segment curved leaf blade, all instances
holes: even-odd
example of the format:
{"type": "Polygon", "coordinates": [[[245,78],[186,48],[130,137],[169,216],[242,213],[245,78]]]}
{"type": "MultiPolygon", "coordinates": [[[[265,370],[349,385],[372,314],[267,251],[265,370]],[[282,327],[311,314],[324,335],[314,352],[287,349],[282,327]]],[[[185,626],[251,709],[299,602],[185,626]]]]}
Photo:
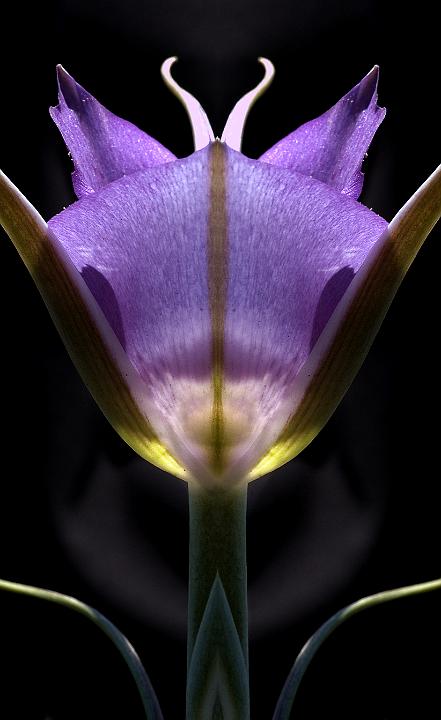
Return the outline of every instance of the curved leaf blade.
{"type": "Polygon", "coordinates": [[[295,698],[304,675],[309,666],[323,643],[343,622],[362,611],[381,604],[395,600],[441,589],[441,578],[433,581],[422,583],[382,592],[363,598],[345,607],[336,613],[329,619],[316,631],[302,648],[289,674],[279,699],[272,720],[289,720],[295,698]]]}
{"type": "Polygon", "coordinates": [[[139,657],[131,644],[112,622],[98,611],[75,598],[57,592],[0,579],[0,590],[27,596],[43,600],[72,609],[92,621],[112,642],[124,660],[136,684],[144,709],[147,720],[163,720],[163,718],[156,695],[139,657]]]}

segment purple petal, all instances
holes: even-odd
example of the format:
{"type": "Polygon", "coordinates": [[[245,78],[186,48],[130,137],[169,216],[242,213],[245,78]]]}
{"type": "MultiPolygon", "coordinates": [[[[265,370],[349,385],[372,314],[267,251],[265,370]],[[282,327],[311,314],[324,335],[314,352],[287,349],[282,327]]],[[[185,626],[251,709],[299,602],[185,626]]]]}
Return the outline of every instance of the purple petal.
{"type": "Polygon", "coordinates": [[[244,468],[261,456],[292,410],[286,393],[345,289],[387,223],[368,209],[312,178],[250,160],[218,142],[184,160],[122,178],[95,195],[82,199],[48,223],[84,278],[149,390],[158,411],[155,426],[172,453],[192,469],[209,468],[210,434],[215,414],[222,413],[222,438],[229,468],[244,468]],[[221,406],[215,411],[217,391],[221,406]]]}
{"type": "Polygon", "coordinates": [[[276,428],[281,429],[292,411],[291,384],[305,362],[338,302],[367,255],[387,226],[387,222],[356,201],[343,195],[313,178],[248,159],[228,149],[228,214],[229,276],[225,336],[225,373],[238,408],[255,405],[253,436],[235,453],[239,463],[248,465],[265,444],[272,445],[276,428]]]}
{"type": "Polygon", "coordinates": [[[272,446],[248,476],[253,479],[273,470],[299,454],[314,438],[326,423],[344,395],[359,369],[380,327],[386,313],[406,273],[428,235],[441,216],[441,164],[399,212],[372,248],[329,320],[309,357],[298,373],[290,389],[291,413],[279,436],[275,438],[272,446]]]}
{"type": "Polygon", "coordinates": [[[362,162],[374,135],[385,115],[385,110],[377,106],[378,67],[376,66],[367,76],[334,106],[320,117],[303,125],[271,148],[260,157],[261,161],[296,171],[315,178],[335,188],[343,194],[357,199],[361,192],[363,183],[362,162]]]}
{"type": "Polygon", "coordinates": [[[58,65],[59,105],[50,109],[51,116],[61,133],[74,161],[73,186],[78,198],[101,189],[114,180],[142,169],[163,164],[175,160],[175,156],[158,142],[130,123],[114,115],[105,108],[72,78],[62,67],[58,65]]]}
{"type": "Polygon", "coordinates": [[[99,306],[64,250],[56,240],[39,214],[4,174],[0,172],[0,223],[7,232],[28,269],[45,302],[55,324],[75,365],[96,401],[110,422],[131,447],[143,457],[162,468],[180,477],[186,478],[186,471],[170,454],[167,448],[162,445],[149,420],[151,403],[149,391],[128,359],[99,306]]]}
{"type": "MultiPolygon", "coordinates": [[[[203,150],[185,159],[133,174],[115,181],[100,192],[83,198],[50,221],[49,226],[63,246],[88,285],[124,348],[129,359],[149,388],[156,415],[148,413],[159,435],[192,472],[202,457],[199,430],[205,431],[211,409],[211,329],[207,282],[207,241],[209,186],[208,153],[203,150]]],[[[203,475],[203,470],[197,469],[198,478],[203,475]]]]}

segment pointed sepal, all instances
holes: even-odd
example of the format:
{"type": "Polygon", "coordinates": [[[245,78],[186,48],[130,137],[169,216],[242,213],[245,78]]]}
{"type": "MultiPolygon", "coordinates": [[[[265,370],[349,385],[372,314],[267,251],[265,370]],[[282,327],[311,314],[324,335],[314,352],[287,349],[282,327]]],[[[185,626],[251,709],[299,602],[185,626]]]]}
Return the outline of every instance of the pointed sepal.
{"type": "Polygon", "coordinates": [[[377,105],[378,66],[377,65],[348,93],[329,110],[319,117],[303,125],[280,141],[261,156],[260,160],[274,165],[292,170],[317,179],[334,188],[346,196],[358,198],[363,186],[362,162],[374,136],[385,115],[385,110],[377,105]]]}
{"type": "Polygon", "coordinates": [[[58,128],[74,161],[73,186],[78,198],[92,194],[117,179],[146,168],[164,164],[176,160],[175,156],[164,146],[131,123],[111,113],[80,85],[75,80],[60,64],[57,69],[59,96],[59,105],[50,109],[51,116],[58,128]]]}
{"type": "Polygon", "coordinates": [[[254,479],[275,469],[299,454],[315,437],[331,416],[352,382],[368,352],[390,305],[406,273],[428,235],[441,216],[441,167],[440,165],[398,213],[381,237],[375,244],[338,304],[316,343],[309,357],[294,380],[291,393],[293,411],[283,430],[270,449],[251,471],[249,478],[254,479]]]}
{"type": "Polygon", "coordinates": [[[148,393],[140,377],[128,360],[116,336],[83,279],[40,215],[4,174],[0,172],[0,222],[14,244],[39,290],[62,339],[83,380],[103,412],[121,437],[140,455],[154,464],[180,477],[185,477],[185,471],[160,442],[143,410],[148,393]]]}

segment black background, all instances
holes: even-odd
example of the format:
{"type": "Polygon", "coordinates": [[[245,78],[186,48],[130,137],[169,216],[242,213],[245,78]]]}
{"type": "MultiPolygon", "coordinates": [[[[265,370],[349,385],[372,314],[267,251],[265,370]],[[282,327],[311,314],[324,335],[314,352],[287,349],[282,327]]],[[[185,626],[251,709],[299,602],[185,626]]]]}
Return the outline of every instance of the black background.
{"type": "MultiPolygon", "coordinates": [[[[1,110],[0,159],[2,167],[47,219],[71,201],[70,162],[46,108],[56,102],[55,63],[60,62],[110,109],[140,126],[181,157],[193,151],[186,114],[160,81],[159,67],[165,56],[179,55],[175,77],[201,100],[218,134],[234,102],[261,78],[257,55],[270,56],[278,70],[273,86],[251,112],[242,151],[254,158],[301,123],[323,112],[348,90],[376,63],[381,64],[380,101],[389,111],[369,154],[363,201],[389,220],[441,160],[439,113],[440,69],[436,18],[429,5],[418,3],[410,11],[395,3],[245,0],[216,2],[165,0],[67,0],[41,4],[14,3],[2,17],[1,110]]],[[[360,374],[328,426],[300,458],[249,487],[249,582],[252,719],[270,718],[281,686],[302,643],[330,614],[349,601],[378,590],[439,577],[439,360],[436,348],[439,324],[439,229],[434,232],[409,273],[360,374]]],[[[98,608],[119,625],[137,647],[159,695],[166,720],[184,716],[187,541],[186,485],[139,460],[119,439],[100,414],[73,369],[35,288],[9,242],[2,236],[1,253],[3,469],[0,490],[0,576],[73,594],[98,608]]],[[[306,677],[296,705],[298,720],[322,717],[390,719],[439,717],[441,710],[440,595],[435,594],[377,609],[348,623],[324,646],[306,677]]],[[[107,640],[84,620],[39,601],[0,595],[0,717],[18,720],[142,718],[133,683],[107,640]]]]}

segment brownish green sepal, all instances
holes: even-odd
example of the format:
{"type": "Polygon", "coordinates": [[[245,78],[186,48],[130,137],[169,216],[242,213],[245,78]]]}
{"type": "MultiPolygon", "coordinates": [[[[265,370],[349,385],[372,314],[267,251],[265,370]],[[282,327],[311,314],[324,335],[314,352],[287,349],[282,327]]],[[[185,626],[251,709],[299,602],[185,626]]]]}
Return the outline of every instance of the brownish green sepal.
{"type": "Polygon", "coordinates": [[[128,361],[121,346],[92,295],[76,269],[48,228],[41,216],[4,174],[0,172],[0,222],[14,244],[39,290],[62,339],[83,380],[103,412],[120,436],[140,455],[159,467],[179,477],[185,477],[185,471],[159,440],[142,408],[144,391],[143,384],[133,367],[128,361]]]}
{"type": "Polygon", "coordinates": [[[383,237],[378,240],[338,305],[294,383],[294,410],[279,437],[250,473],[248,479],[254,479],[271,471],[298,455],[316,436],[328,420],[343,397],[358,371],[380,327],[386,313],[405,275],[427,237],[441,215],[441,167],[440,165],[393,219],[383,237]]]}

